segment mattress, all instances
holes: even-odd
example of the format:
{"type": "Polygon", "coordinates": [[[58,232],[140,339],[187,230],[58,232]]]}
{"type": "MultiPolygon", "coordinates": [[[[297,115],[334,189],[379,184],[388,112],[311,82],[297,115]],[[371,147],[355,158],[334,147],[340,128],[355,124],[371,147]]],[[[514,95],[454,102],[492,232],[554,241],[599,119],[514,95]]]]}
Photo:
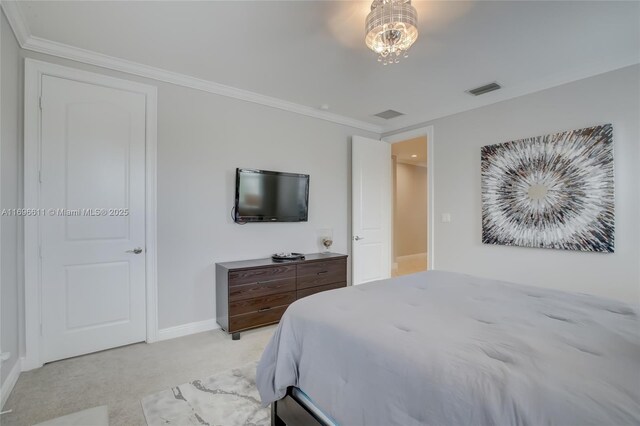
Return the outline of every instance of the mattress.
{"type": "Polygon", "coordinates": [[[581,294],[575,294],[519,285],[450,272],[431,271],[320,293],[297,301],[289,307],[264,352],[257,368],[257,386],[264,405],[282,398],[290,385],[300,388],[328,415],[342,425],[640,425],[640,324],[637,308],[618,302],[581,294]]]}

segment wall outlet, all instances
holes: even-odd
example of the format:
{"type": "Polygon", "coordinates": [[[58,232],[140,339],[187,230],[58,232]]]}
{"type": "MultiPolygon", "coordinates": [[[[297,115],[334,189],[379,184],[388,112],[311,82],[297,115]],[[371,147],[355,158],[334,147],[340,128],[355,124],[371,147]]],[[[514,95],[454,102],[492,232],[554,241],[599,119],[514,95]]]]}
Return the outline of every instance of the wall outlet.
{"type": "Polygon", "coordinates": [[[441,218],[441,222],[446,223],[450,223],[451,221],[451,214],[449,213],[442,213],[441,218]]]}

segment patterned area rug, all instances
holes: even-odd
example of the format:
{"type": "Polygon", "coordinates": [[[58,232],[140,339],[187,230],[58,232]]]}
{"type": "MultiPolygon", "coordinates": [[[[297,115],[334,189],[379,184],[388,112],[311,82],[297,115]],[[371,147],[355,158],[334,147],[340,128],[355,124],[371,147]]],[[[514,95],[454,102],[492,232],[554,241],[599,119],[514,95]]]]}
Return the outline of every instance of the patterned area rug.
{"type": "Polygon", "coordinates": [[[251,363],[242,367],[225,371],[202,380],[197,380],[163,391],[144,397],[141,402],[148,426],[169,425],[252,426],[268,426],[270,422],[270,409],[260,407],[260,399],[255,384],[255,372],[257,363],[251,363]]]}

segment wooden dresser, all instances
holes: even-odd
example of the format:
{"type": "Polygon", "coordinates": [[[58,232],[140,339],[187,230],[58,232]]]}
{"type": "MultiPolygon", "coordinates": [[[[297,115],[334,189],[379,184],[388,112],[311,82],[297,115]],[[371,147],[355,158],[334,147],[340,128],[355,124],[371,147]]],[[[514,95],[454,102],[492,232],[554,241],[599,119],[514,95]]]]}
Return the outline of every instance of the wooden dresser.
{"type": "Polygon", "coordinates": [[[347,286],[347,255],[331,253],[308,254],[304,260],[285,262],[274,262],[270,258],[220,263],[216,263],[216,309],[217,323],[227,332],[232,334],[234,340],[238,340],[242,331],[278,322],[288,306],[296,300],[319,292],[347,286]]]}

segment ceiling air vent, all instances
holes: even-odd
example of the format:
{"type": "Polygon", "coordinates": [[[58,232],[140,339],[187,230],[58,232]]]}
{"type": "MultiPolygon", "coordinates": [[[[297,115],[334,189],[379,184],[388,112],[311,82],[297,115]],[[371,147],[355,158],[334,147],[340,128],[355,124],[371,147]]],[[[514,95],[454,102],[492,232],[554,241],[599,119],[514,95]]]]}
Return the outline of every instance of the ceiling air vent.
{"type": "Polygon", "coordinates": [[[389,110],[384,111],[373,115],[387,120],[400,116],[404,114],[394,110],[389,109],[389,110]]]}
{"type": "Polygon", "coordinates": [[[467,90],[467,94],[468,93],[472,95],[477,96],[497,90],[501,88],[501,87],[498,83],[494,82],[493,83],[487,84],[473,89],[467,90]]]}

